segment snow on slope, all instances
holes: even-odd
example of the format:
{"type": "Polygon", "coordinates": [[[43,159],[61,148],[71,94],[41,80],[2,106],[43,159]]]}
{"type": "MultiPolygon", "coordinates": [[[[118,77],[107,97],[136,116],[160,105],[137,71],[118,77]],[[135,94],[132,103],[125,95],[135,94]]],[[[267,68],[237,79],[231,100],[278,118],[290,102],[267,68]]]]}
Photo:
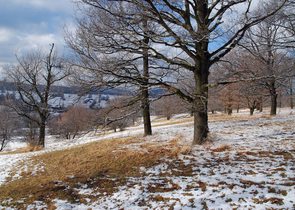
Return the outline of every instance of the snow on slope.
{"type": "MultiPolygon", "coordinates": [[[[224,122],[211,123],[210,129],[215,136],[212,147],[213,151],[221,145],[229,145],[229,149],[222,152],[208,152],[208,147],[195,147],[191,154],[182,156],[178,160],[171,162],[167,160],[161,164],[149,169],[144,169],[145,176],[138,178],[130,178],[128,183],[111,196],[105,196],[94,203],[73,205],[61,200],[55,200],[58,209],[65,209],[65,205],[69,205],[73,209],[91,208],[96,209],[168,209],[172,207],[176,209],[231,209],[235,208],[242,209],[259,209],[274,208],[295,209],[295,178],[294,151],[295,141],[293,128],[295,120],[294,116],[289,116],[285,118],[257,119],[252,121],[224,122]],[[192,168],[191,174],[185,174],[184,170],[192,168]],[[184,162],[182,174],[177,171],[184,162]],[[173,165],[172,170],[169,166],[173,165]]],[[[176,126],[159,130],[156,137],[179,134],[191,136],[191,127],[176,126]]]]}
{"type": "MultiPolygon", "coordinates": [[[[264,209],[268,208],[279,209],[295,209],[295,117],[287,110],[272,118],[254,118],[250,120],[240,120],[210,123],[211,141],[203,146],[195,146],[190,154],[182,155],[176,160],[165,160],[160,164],[150,168],[142,168],[143,176],[138,178],[130,177],[126,185],[118,189],[116,193],[100,197],[94,202],[90,200],[85,204],[72,204],[68,201],[56,199],[53,201],[58,209],[158,209],[197,209],[251,209],[264,209]]],[[[158,141],[160,146],[162,141],[167,141],[178,135],[182,136],[183,144],[189,144],[192,137],[192,124],[187,122],[180,125],[162,125],[154,128],[155,136],[147,137],[147,141],[158,141]]],[[[103,139],[134,135],[141,135],[142,130],[138,128],[133,128],[123,132],[111,134],[101,137],[84,137],[68,144],[50,140],[47,146],[47,151],[66,148],[66,145],[75,146],[83,143],[103,139]]],[[[9,169],[21,159],[40,153],[35,153],[0,156],[0,185],[9,175],[9,169]]],[[[75,189],[86,196],[94,190],[88,185],[75,189]]],[[[30,208],[44,208],[44,203],[36,201],[30,208]]]]}

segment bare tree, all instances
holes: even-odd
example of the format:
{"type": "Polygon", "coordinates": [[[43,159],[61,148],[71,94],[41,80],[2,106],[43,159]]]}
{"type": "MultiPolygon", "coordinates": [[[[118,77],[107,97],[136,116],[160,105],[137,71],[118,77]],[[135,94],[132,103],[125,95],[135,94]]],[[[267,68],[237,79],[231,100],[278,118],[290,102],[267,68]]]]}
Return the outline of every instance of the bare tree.
{"type": "Polygon", "coordinates": [[[285,44],[283,45],[286,47],[294,50],[295,44],[295,1],[293,0],[288,0],[287,3],[283,9],[278,15],[278,18],[282,20],[282,21],[275,23],[278,25],[282,28],[284,29],[285,36],[283,40],[280,41],[285,44]]]}
{"type": "MultiPolygon", "coordinates": [[[[256,68],[256,77],[260,78],[264,77],[260,82],[269,92],[270,97],[271,101],[271,106],[270,115],[276,115],[277,111],[277,100],[278,96],[277,89],[282,86],[288,77],[292,77],[292,67],[285,64],[288,59],[288,53],[287,49],[290,42],[290,35],[286,31],[286,29],[282,26],[285,21],[281,16],[281,13],[276,14],[276,15],[269,17],[253,27],[247,33],[243,41],[242,45],[253,57],[258,65],[254,68],[256,68]]],[[[273,6],[277,4],[277,1],[272,1],[268,4],[263,4],[256,13],[263,11],[268,11],[272,10],[273,6]]]]}
{"type": "MultiPolygon", "coordinates": [[[[233,1],[229,0],[222,1],[190,0],[179,1],[171,0],[160,1],[148,0],[144,1],[140,0],[130,0],[112,1],[112,5],[105,3],[111,1],[91,0],[81,0],[95,7],[100,8],[113,16],[121,18],[129,22],[135,20],[131,17],[145,16],[155,26],[144,34],[149,37],[150,44],[147,46],[149,54],[154,60],[155,65],[158,65],[157,71],[153,71],[148,81],[150,85],[159,85],[178,95],[192,104],[194,116],[194,137],[193,144],[202,144],[206,139],[209,131],[207,107],[208,99],[208,79],[210,67],[219,61],[234,48],[241,40],[249,28],[277,12],[284,5],[285,0],[274,6],[271,11],[257,15],[252,13],[252,1],[244,0],[233,1]],[[194,82],[194,92],[188,94],[178,86],[178,79],[185,75],[191,75],[194,82]],[[114,12],[113,7],[128,8],[140,8],[140,10],[133,11],[126,16],[121,13],[114,12]],[[239,13],[239,17],[233,17],[232,11],[237,9],[240,5],[242,9],[239,13]],[[221,40],[218,45],[214,44],[217,40],[221,40]],[[232,15],[232,19],[228,18],[232,15]]],[[[126,36],[130,36],[127,32],[126,36]]]]}
{"type": "Polygon", "coordinates": [[[264,96],[266,95],[264,89],[258,84],[254,81],[255,82],[243,82],[239,83],[239,90],[242,101],[243,100],[242,104],[243,103],[248,107],[250,111],[250,115],[253,115],[255,110],[256,109],[260,111],[263,101],[264,96]]]}
{"type": "Polygon", "coordinates": [[[52,44],[49,51],[47,54],[40,51],[33,52],[21,57],[17,57],[18,65],[12,67],[8,73],[9,78],[15,83],[19,100],[15,104],[15,101],[11,101],[10,106],[12,108],[16,111],[18,115],[23,117],[37,124],[39,128],[39,135],[37,145],[44,147],[45,145],[45,132],[46,124],[50,115],[50,109],[48,101],[51,97],[52,92],[51,91],[52,85],[64,79],[67,75],[63,69],[62,60],[58,58],[54,48],[54,44],[52,44]]]}
{"type": "Polygon", "coordinates": [[[136,94],[133,94],[134,98],[141,102],[141,107],[144,126],[144,136],[148,135],[152,135],[152,130],[150,116],[150,108],[149,83],[151,63],[148,47],[150,43],[150,39],[147,33],[151,27],[147,18],[136,13],[141,9],[133,5],[127,9],[111,1],[104,1],[104,4],[109,8],[109,12],[92,1],[80,1],[87,5],[87,7],[80,7],[83,15],[78,21],[78,29],[74,35],[68,34],[66,38],[69,46],[73,49],[77,56],[79,61],[75,60],[74,65],[78,67],[76,80],[85,87],[85,83],[89,88],[98,87],[113,87],[120,86],[135,89],[136,94]],[[126,21],[129,17],[133,21],[126,21]]]}
{"type": "Polygon", "coordinates": [[[173,96],[168,96],[162,97],[154,102],[153,107],[153,108],[155,111],[156,115],[160,115],[165,116],[167,120],[170,120],[173,115],[187,112],[187,104],[176,95],[171,95],[173,96]]]}
{"type": "Polygon", "coordinates": [[[226,57],[227,61],[218,67],[220,68],[227,69],[223,71],[224,75],[221,77],[224,80],[235,81],[228,84],[223,88],[221,89],[220,94],[222,100],[224,104],[230,104],[231,108],[234,104],[238,108],[240,106],[246,107],[250,109],[250,115],[253,115],[255,109],[262,110],[263,100],[264,96],[266,96],[264,84],[264,80],[269,78],[266,75],[266,77],[261,73],[259,69],[260,63],[259,59],[246,52],[242,48],[237,48],[234,53],[226,57]]]}
{"type": "Polygon", "coordinates": [[[219,97],[223,104],[225,113],[226,113],[229,115],[230,115],[234,112],[233,111],[234,108],[238,109],[240,108],[240,104],[241,98],[239,87],[239,83],[232,83],[234,84],[229,84],[225,86],[222,87],[219,92],[219,97]]]}

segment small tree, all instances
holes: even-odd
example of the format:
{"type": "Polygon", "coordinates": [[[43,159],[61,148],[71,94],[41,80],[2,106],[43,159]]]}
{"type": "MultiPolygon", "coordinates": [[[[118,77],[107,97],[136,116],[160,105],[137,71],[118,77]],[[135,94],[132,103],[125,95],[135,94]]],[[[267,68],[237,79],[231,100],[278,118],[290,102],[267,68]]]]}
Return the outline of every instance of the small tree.
{"type": "Polygon", "coordinates": [[[52,93],[51,91],[52,85],[64,79],[67,75],[63,70],[62,61],[57,55],[54,50],[54,44],[52,44],[48,55],[40,51],[33,52],[21,57],[17,57],[18,65],[12,67],[8,73],[9,77],[15,84],[19,98],[19,102],[12,101],[8,104],[17,112],[17,114],[37,124],[39,128],[39,135],[37,145],[44,147],[45,145],[45,132],[46,124],[50,115],[49,101],[52,93]]]}
{"type": "Polygon", "coordinates": [[[263,96],[266,95],[264,90],[260,85],[253,81],[254,82],[240,82],[239,84],[240,88],[240,92],[241,98],[244,104],[248,107],[250,111],[250,115],[253,115],[255,110],[255,109],[260,110],[262,109],[263,96]]]}
{"type": "Polygon", "coordinates": [[[229,115],[230,115],[233,113],[233,109],[236,108],[240,108],[240,94],[238,86],[240,84],[234,83],[223,87],[220,91],[219,94],[220,100],[221,100],[224,107],[224,111],[229,115]]]}
{"type": "Polygon", "coordinates": [[[161,98],[154,103],[154,107],[156,115],[162,115],[166,117],[168,121],[169,120],[170,120],[173,115],[176,114],[183,113],[187,111],[185,102],[182,100],[177,96],[173,95],[174,96],[166,96],[161,98]]]}

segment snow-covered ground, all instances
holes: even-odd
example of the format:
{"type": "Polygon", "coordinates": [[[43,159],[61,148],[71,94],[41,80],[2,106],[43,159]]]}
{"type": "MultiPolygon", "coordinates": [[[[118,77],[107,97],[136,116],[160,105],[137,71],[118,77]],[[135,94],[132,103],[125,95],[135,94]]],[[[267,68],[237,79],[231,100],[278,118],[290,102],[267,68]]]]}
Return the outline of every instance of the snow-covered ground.
{"type": "MultiPolygon", "coordinates": [[[[162,163],[151,168],[142,168],[142,176],[137,178],[130,177],[126,185],[119,188],[113,195],[97,196],[97,200],[86,199],[88,203],[78,204],[73,204],[65,200],[55,199],[54,203],[57,209],[295,209],[295,115],[288,109],[282,109],[277,116],[273,117],[234,118],[236,116],[245,115],[249,112],[243,112],[232,117],[235,120],[223,121],[213,121],[209,124],[211,133],[207,144],[200,146],[195,146],[189,154],[181,155],[175,160],[164,159],[162,163]]],[[[15,165],[34,155],[55,150],[59,150],[93,141],[111,138],[142,135],[142,126],[127,129],[126,131],[104,135],[95,136],[90,134],[74,141],[61,141],[50,137],[44,151],[21,154],[10,154],[0,155],[0,186],[8,178],[15,165]]],[[[183,144],[190,144],[192,137],[192,122],[186,121],[181,123],[169,125],[160,121],[154,129],[154,135],[146,138],[147,142],[152,141],[159,143],[168,141],[179,135],[183,144]]],[[[86,185],[76,189],[87,198],[96,190],[86,185]]],[[[37,201],[27,209],[46,208],[44,203],[37,201]]]]}

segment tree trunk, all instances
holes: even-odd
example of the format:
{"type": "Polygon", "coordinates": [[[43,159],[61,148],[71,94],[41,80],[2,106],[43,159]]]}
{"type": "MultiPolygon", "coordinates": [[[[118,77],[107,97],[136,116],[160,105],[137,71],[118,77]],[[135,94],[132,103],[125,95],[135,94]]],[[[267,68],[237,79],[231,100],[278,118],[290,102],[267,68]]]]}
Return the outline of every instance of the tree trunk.
{"type": "Polygon", "coordinates": [[[195,82],[195,94],[193,103],[194,107],[194,134],[193,145],[199,144],[199,145],[205,142],[209,132],[208,121],[208,114],[207,110],[208,100],[208,84],[209,68],[208,61],[205,57],[199,64],[199,68],[197,67],[196,66],[196,71],[194,72],[195,82]]]}
{"type": "Polygon", "coordinates": [[[259,112],[263,112],[263,99],[264,98],[260,97],[259,102],[259,112]]]}
{"type": "Polygon", "coordinates": [[[142,99],[142,109],[144,128],[144,136],[151,135],[152,135],[152,130],[150,116],[150,112],[149,93],[148,87],[149,77],[149,58],[148,51],[149,45],[149,38],[146,32],[147,28],[147,21],[144,17],[143,22],[143,26],[145,35],[144,40],[143,39],[145,45],[143,48],[143,86],[141,87],[142,99]]]}
{"type": "Polygon", "coordinates": [[[294,108],[293,95],[293,78],[291,78],[290,81],[290,108],[293,109],[294,108]]]}
{"type": "Polygon", "coordinates": [[[270,94],[271,96],[271,106],[270,115],[276,115],[277,113],[277,96],[276,89],[274,83],[272,83],[271,86],[270,94]]]}
{"type": "Polygon", "coordinates": [[[232,115],[233,112],[231,104],[230,106],[228,106],[227,110],[227,114],[230,115],[232,115]]]}
{"type": "Polygon", "coordinates": [[[200,111],[196,111],[194,114],[194,134],[193,145],[200,144],[204,143],[208,135],[209,130],[208,127],[208,117],[207,113],[200,111]]]}
{"type": "Polygon", "coordinates": [[[250,115],[252,116],[254,113],[255,107],[250,107],[250,115]]]}
{"type": "Polygon", "coordinates": [[[282,93],[278,94],[278,100],[279,104],[278,102],[279,106],[280,110],[282,107],[282,94],[280,94],[282,93]]]}
{"type": "Polygon", "coordinates": [[[277,95],[271,95],[271,108],[270,115],[276,115],[277,111],[277,95]]]}
{"type": "Polygon", "coordinates": [[[39,127],[39,135],[38,146],[46,147],[45,146],[45,132],[46,126],[45,122],[42,122],[40,126],[39,127]]]}
{"type": "Polygon", "coordinates": [[[149,98],[148,88],[142,88],[142,111],[144,127],[144,136],[151,135],[152,135],[152,130],[150,117],[150,113],[149,98]]]}
{"type": "Polygon", "coordinates": [[[2,138],[2,141],[0,147],[0,153],[4,148],[4,147],[6,139],[4,138],[2,138]]]}

